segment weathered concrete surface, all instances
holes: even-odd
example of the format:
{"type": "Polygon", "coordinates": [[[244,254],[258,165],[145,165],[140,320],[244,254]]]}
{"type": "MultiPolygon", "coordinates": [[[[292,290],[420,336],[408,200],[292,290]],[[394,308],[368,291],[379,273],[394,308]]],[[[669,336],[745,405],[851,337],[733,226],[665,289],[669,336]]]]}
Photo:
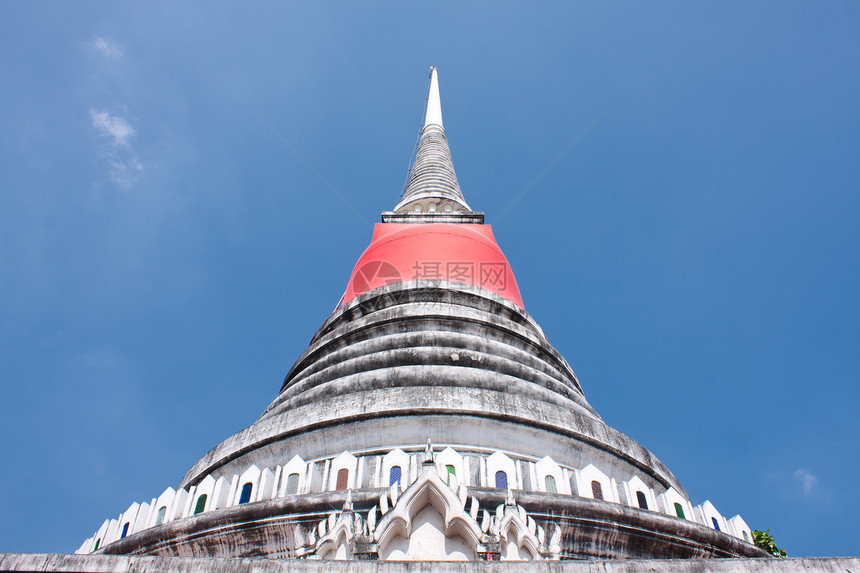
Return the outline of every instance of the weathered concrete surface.
{"type": "Polygon", "coordinates": [[[580,465],[582,445],[591,450],[592,461],[618,460],[618,479],[628,479],[632,473],[641,473],[665,487],[684,490],[673,474],[643,446],[605,424],[588,403],[570,366],[549,342],[533,318],[521,308],[490,291],[469,285],[435,280],[418,280],[387,285],[358,297],[325,321],[287,376],[281,392],[256,423],[229,438],[202,457],[181,480],[179,487],[196,484],[207,474],[222,475],[256,464],[261,467],[286,461],[272,456],[283,453],[310,459],[368,448],[401,447],[410,428],[432,431],[435,427],[412,424],[432,416],[461,417],[463,422],[439,427],[451,437],[423,433],[416,443],[431,435],[433,441],[500,449],[537,457],[551,455],[556,462],[574,467],[580,465]],[[543,435],[510,441],[505,427],[512,424],[543,435]],[[356,436],[364,437],[360,444],[349,441],[356,436]],[[350,431],[344,432],[344,424],[351,424],[350,431]],[[323,443],[329,451],[318,451],[323,443]]]}
{"type": "MultiPolygon", "coordinates": [[[[196,485],[208,475],[215,479],[241,475],[248,467],[275,468],[297,455],[306,460],[332,458],[345,450],[358,457],[398,448],[421,448],[429,435],[434,444],[447,444],[479,466],[478,457],[494,450],[536,460],[545,456],[572,469],[593,464],[618,483],[635,476],[658,493],[671,486],[684,495],[676,477],[646,448],[605,424],[587,402],[570,364],[551,345],[538,325],[522,308],[488,290],[435,279],[395,283],[363,294],[336,312],[322,325],[286,377],[280,393],[255,424],[229,438],[201,458],[178,485],[196,485]]],[[[758,557],[762,551],[734,537],[684,519],[574,495],[536,493],[534,484],[515,486],[514,496],[544,531],[558,531],[562,559],[680,559],[758,557]]],[[[315,486],[312,492],[210,511],[150,528],[102,545],[97,553],[205,558],[300,558],[308,553],[307,532],[344,504],[345,492],[326,492],[315,486]]],[[[469,491],[490,514],[504,502],[504,491],[491,488],[489,472],[475,468],[467,474],[469,491]]],[[[367,512],[380,498],[370,482],[356,483],[352,498],[356,511],[367,512]]]]}
{"type": "MultiPolygon", "coordinates": [[[[730,535],[693,522],[617,504],[583,498],[516,491],[517,500],[537,523],[549,530],[556,522],[561,528],[561,556],[572,559],[667,558],[695,559],[699,558],[762,557],[767,555],[759,549],[730,535]]],[[[347,498],[347,492],[340,491],[314,495],[292,496],[216,510],[144,530],[104,546],[96,553],[194,557],[295,558],[302,544],[296,542],[295,525],[312,529],[335,508],[342,507],[347,498]]],[[[480,501],[482,508],[491,510],[505,501],[506,492],[493,488],[473,488],[469,491],[480,501]]],[[[365,511],[375,504],[386,490],[382,489],[353,491],[351,497],[355,511],[365,511]]]]}
{"type": "Polygon", "coordinates": [[[517,573],[633,573],[655,571],[663,573],[793,573],[797,572],[844,573],[860,573],[860,557],[819,557],[771,559],[646,560],[491,563],[416,562],[406,563],[367,561],[336,562],[332,561],[196,558],[131,556],[5,553],[0,555],[0,571],[123,573],[149,573],[153,572],[186,573],[206,572],[279,573],[330,573],[334,572],[401,573],[447,572],[454,573],[490,573],[494,572],[517,573]]]}

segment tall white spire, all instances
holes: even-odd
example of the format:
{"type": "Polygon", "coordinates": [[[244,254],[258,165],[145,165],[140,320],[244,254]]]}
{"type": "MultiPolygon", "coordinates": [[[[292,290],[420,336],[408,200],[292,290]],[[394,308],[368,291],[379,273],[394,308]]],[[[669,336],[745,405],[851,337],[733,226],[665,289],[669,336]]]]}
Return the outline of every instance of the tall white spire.
{"type": "Polygon", "coordinates": [[[410,170],[409,180],[399,202],[392,212],[383,212],[383,222],[444,222],[483,223],[483,213],[473,211],[466,202],[457,180],[442,120],[441,106],[437,71],[435,67],[431,67],[430,84],[423,127],[414,160],[410,170]]]}
{"type": "Polygon", "coordinates": [[[437,68],[431,66],[430,82],[430,86],[425,117],[424,127],[431,125],[436,125],[443,127],[440,96],[439,93],[437,68]]]}

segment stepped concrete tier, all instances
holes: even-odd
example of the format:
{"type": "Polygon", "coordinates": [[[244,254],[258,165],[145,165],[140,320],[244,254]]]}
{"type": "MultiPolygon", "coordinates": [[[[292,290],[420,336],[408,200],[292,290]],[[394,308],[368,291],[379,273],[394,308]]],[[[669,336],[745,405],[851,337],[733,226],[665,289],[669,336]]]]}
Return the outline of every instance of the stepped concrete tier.
{"type": "Polygon", "coordinates": [[[441,561],[747,557],[766,556],[750,542],[750,529],[739,515],[726,520],[709,501],[694,506],[674,474],[643,446],[606,424],[588,402],[573,370],[526,311],[513,272],[480,213],[470,210],[457,183],[441,118],[436,69],[432,70],[426,118],[409,184],[395,210],[386,213],[350,276],[344,297],[288,373],[277,396],[255,423],[219,444],[194,464],[177,486],[108,520],[81,547],[79,553],[176,556],[441,561]]]}
{"type": "MultiPolygon", "coordinates": [[[[650,487],[682,489],[671,472],[640,444],[607,426],[589,405],[570,366],[549,343],[537,323],[519,306],[483,288],[448,281],[420,280],[390,284],[359,296],[327,320],[288,374],[280,393],[256,423],[219,445],[196,463],[178,485],[195,485],[207,475],[229,475],[251,465],[273,467],[296,454],[311,460],[346,451],[353,453],[401,448],[423,449],[428,435],[436,444],[450,446],[462,454],[500,451],[536,460],[548,455],[558,463],[575,468],[598,463],[611,478],[641,475],[650,487]]],[[[485,479],[471,485],[484,486],[485,479]]]]}

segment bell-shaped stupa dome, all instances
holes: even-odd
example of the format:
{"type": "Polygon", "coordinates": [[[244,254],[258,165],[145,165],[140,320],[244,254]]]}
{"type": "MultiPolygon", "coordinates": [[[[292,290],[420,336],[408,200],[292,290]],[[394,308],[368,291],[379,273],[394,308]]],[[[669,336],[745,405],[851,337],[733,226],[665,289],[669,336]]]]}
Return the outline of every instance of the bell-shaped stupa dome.
{"type": "Polygon", "coordinates": [[[395,209],[384,213],[350,276],[344,296],[289,371],[277,395],[256,422],[214,447],[193,465],[177,485],[105,522],[78,552],[168,556],[354,559],[359,570],[366,560],[553,560],[595,558],[679,558],[765,555],[750,542],[750,531],[740,516],[726,520],[709,501],[694,505],[670,470],[642,445],[606,424],[588,402],[576,374],[525,309],[515,276],[483,215],[470,208],[457,181],[442,120],[437,71],[432,68],[425,120],[408,183],[395,209]]]}

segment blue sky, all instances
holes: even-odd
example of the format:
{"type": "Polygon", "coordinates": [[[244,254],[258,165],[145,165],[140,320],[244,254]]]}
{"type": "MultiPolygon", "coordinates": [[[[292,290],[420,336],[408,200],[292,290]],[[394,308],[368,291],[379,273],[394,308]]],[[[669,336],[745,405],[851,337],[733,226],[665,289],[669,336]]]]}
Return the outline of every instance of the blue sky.
{"type": "Polygon", "coordinates": [[[398,200],[419,126],[430,64],[439,68],[444,118],[461,187],[472,207],[484,210],[516,274],[527,309],[575,369],[590,401],[607,422],[647,446],[672,469],[696,503],[709,498],[727,518],[740,513],[753,528],[769,528],[791,555],[857,554],[858,400],[860,199],[860,6],[855,2],[608,2],[376,3],[3,3],[0,8],[0,374],[3,386],[0,551],[71,552],[107,518],[174,485],[195,460],[221,440],[253,422],[275,395],[288,369],[337,302],[372,232],[361,218],[373,222],[398,200]],[[258,117],[270,122],[361,214],[358,218],[258,117]]]}

